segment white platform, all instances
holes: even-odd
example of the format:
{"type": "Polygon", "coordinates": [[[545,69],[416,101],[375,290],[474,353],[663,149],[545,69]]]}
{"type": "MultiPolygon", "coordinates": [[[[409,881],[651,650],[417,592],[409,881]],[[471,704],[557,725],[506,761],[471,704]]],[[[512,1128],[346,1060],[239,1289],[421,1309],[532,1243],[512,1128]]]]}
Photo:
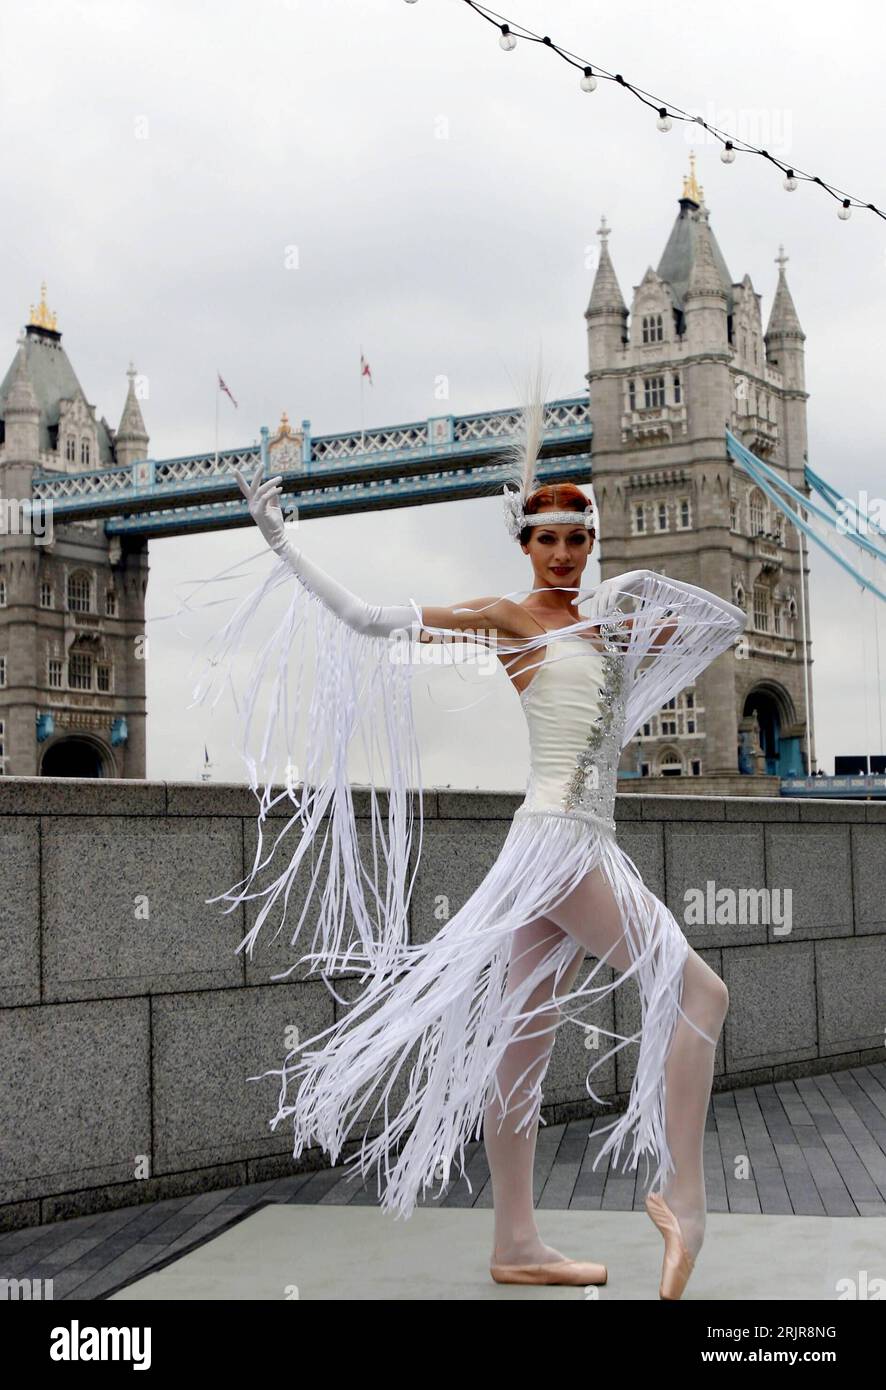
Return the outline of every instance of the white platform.
{"type": "MultiPolygon", "coordinates": [[[[261,1209],[159,1271],[144,1276],[113,1296],[117,1299],[180,1300],[535,1300],[657,1300],[663,1241],[645,1212],[540,1211],[537,1220],[544,1240],[568,1256],[607,1264],[609,1284],[595,1288],[498,1286],[488,1273],[493,1213],[488,1209],[417,1208],[408,1220],[397,1220],[373,1207],[272,1204],[261,1209]]],[[[789,1216],[746,1216],[712,1213],[708,1217],[707,1238],[683,1300],[756,1300],[872,1298],[871,1281],[886,1278],[886,1218],[832,1218],[789,1216]]]]}

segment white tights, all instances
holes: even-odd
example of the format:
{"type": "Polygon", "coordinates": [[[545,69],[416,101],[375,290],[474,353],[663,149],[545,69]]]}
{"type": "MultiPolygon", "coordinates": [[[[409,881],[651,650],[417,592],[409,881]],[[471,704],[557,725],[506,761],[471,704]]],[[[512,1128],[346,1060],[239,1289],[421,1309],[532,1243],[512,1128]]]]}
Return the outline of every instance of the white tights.
{"type": "MultiPolygon", "coordinates": [[[[550,1009],[519,1025],[503,1056],[496,1077],[507,1107],[504,1112],[497,1097],[490,1099],[484,1116],[484,1142],[492,1177],[495,1217],[494,1260],[507,1264],[558,1258],[560,1253],[542,1243],[536,1226],[533,1199],[533,1172],[538,1122],[516,1129],[526,1110],[518,1097],[541,1084],[553,1049],[560,997],[570,991],[586,954],[607,957],[607,964],[620,974],[632,963],[619,909],[607,879],[599,868],[592,871],[549,912],[515,931],[508,968],[508,991],[522,981],[566,935],[579,947],[555,988],[552,975],[538,985],[524,1007],[535,1008],[550,1000],[550,1009]]],[[[715,1048],[680,1014],[665,1065],[665,1124],[674,1170],[661,1192],[680,1224],[686,1246],[694,1257],[703,1242],[705,1224],[704,1131],[712,1084],[715,1048]]],[[[726,985],[691,947],[684,966],[681,1009],[710,1038],[718,1038],[729,1006],[726,985]]]]}

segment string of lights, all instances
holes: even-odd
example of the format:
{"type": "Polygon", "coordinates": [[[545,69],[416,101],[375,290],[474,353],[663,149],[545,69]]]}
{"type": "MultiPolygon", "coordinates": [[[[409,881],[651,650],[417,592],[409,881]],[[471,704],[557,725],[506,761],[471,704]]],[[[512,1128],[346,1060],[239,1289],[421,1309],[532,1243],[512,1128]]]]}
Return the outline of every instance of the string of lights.
{"type": "MultiPolygon", "coordinates": [[[[850,217],[852,207],[866,208],[886,221],[886,214],[872,203],[857,198],[835,187],[818,176],[785,164],[765,149],[744,141],[704,120],[702,116],[692,114],[632,84],[621,73],[611,73],[556,44],[549,36],[536,34],[473,0],[464,0],[471,10],[499,30],[499,45],[505,52],[514,51],[519,41],[543,45],[568,64],[581,71],[580,89],[589,93],[596,89],[600,80],[614,83],[657,112],[657,128],[662,132],[672,130],[674,119],[701,126],[723,145],[719,158],[725,163],[732,164],[739,152],[765,158],[784,173],[783,188],[789,192],[795,191],[801,182],[814,183],[840,203],[837,214],[844,221],[850,217]]],[[[417,0],[405,0],[411,4],[417,0]]]]}

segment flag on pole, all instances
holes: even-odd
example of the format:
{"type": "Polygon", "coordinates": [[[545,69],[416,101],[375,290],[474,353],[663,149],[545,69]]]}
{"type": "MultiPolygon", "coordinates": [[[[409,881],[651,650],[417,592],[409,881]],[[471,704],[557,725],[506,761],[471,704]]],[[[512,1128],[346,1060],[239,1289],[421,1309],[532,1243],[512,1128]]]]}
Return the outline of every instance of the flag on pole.
{"type": "Polygon", "coordinates": [[[222,378],[220,372],[218,372],[218,384],[220,389],[226,393],[236,407],[238,407],[238,403],[234,398],[230,390],[222,378]]]}
{"type": "Polygon", "coordinates": [[[367,360],[366,360],[361,351],[360,362],[360,367],[361,377],[367,377],[371,386],[374,384],[372,380],[371,370],[367,360]]]}

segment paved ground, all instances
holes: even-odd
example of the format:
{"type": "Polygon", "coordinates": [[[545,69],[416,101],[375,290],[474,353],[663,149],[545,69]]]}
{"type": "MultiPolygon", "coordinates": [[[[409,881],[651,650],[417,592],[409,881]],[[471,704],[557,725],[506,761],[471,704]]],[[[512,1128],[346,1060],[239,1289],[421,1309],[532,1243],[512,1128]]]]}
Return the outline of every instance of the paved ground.
{"type": "MultiPolygon", "coordinates": [[[[714,1095],[708,1119],[705,1148],[708,1208],[713,1213],[848,1217],[886,1217],[886,1062],[877,1065],[714,1095]],[[742,1175],[742,1155],[747,1157],[747,1176],[742,1175]]],[[[0,1235],[0,1278],[53,1279],[54,1299],[97,1299],[220,1232],[267,1202],[307,1205],[377,1205],[375,1189],[344,1179],[340,1168],[126,1208],[0,1235]]],[[[595,1173],[591,1167],[599,1146],[592,1129],[606,1126],[611,1116],[594,1122],[585,1120],[541,1128],[537,1146],[535,1198],[539,1210],[628,1212],[642,1208],[644,1163],[638,1174],[622,1175],[601,1163],[595,1173]]],[[[492,1208],[491,1190],[483,1145],[471,1145],[467,1169],[473,1192],[460,1177],[441,1198],[426,1199],[425,1206],[456,1208],[492,1208]]]]}

